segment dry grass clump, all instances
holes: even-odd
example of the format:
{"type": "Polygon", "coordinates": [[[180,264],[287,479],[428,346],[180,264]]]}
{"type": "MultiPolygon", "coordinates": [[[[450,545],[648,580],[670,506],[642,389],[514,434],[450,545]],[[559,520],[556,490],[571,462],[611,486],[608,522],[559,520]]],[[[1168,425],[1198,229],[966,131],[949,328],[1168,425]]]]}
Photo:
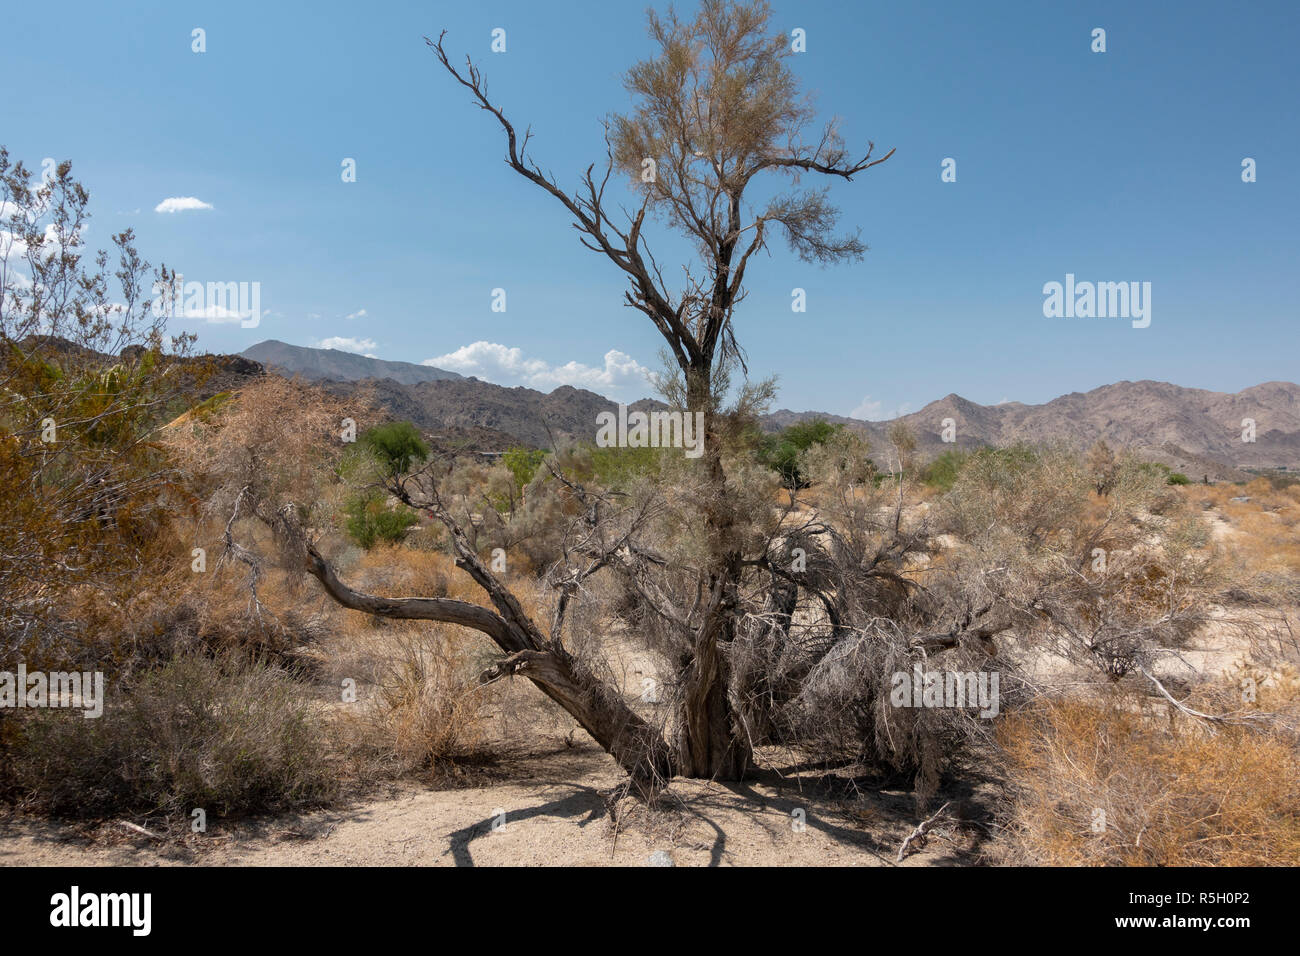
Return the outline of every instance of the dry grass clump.
{"type": "MultiPolygon", "coordinates": [[[[478,676],[497,654],[487,638],[468,631],[417,621],[394,621],[332,607],[329,633],[317,650],[317,673],[330,688],[331,700],[338,703],[342,682],[351,679],[357,688],[357,703],[338,706],[340,742],[364,782],[416,773],[438,776],[470,763],[481,762],[488,755],[489,712],[501,703],[499,688],[479,685],[478,676]]],[[[357,553],[343,575],[353,586],[384,596],[437,595],[486,605],[484,593],[443,553],[388,546],[357,553]]],[[[529,592],[521,587],[515,590],[522,598],[529,592]]]]}
{"type": "MultiPolygon", "coordinates": [[[[1010,716],[999,726],[998,739],[1005,754],[1012,795],[1009,824],[997,853],[1009,864],[1161,866],[1300,865],[1300,740],[1292,728],[1210,727],[1203,722],[1121,693],[1104,699],[1049,700],[1010,716]]],[[[1300,682],[1294,680],[1260,690],[1260,708],[1300,714],[1300,682]]],[[[1193,695],[1208,702],[1201,709],[1226,704],[1241,691],[1224,687],[1193,695]]]]}
{"type": "Polygon", "coordinates": [[[468,645],[427,626],[406,628],[369,643],[366,666],[374,678],[355,704],[341,710],[340,728],[358,772],[365,777],[391,778],[422,771],[438,774],[455,769],[461,763],[481,761],[486,755],[486,697],[476,679],[478,668],[468,645]]]}

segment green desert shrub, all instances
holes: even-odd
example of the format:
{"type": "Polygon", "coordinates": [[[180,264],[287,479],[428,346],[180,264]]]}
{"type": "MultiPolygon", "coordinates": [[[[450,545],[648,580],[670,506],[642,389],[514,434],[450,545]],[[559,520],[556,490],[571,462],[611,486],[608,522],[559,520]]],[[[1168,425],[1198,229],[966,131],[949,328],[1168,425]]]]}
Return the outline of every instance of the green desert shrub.
{"type": "Polygon", "coordinates": [[[369,550],[381,543],[397,543],[403,540],[409,528],[418,522],[416,514],[404,505],[390,507],[386,496],[381,492],[372,490],[352,495],[344,505],[345,522],[344,527],[349,538],[360,547],[369,550]]]}
{"type": "Polygon", "coordinates": [[[359,442],[362,448],[371,454],[386,474],[403,474],[413,465],[424,462],[431,452],[413,424],[407,421],[385,423],[367,430],[361,434],[359,442]]]}
{"type": "Polygon", "coordinates": [[[805,486],[808,480],[801,470],[800,463],[801,456],[815,445],[823,444],[842,429],[842,425],[834,425],[823,420],[818,419],[789,425],[776,435],[766,436],[759,448],[759,459],[778,473],[786,487],[796,488],[805,486]]]}
{"type": "Polygon", "coordinates": [[[924,484],[947,492],[953,487],[963,466],[970,457],[970,453],[953,449],[944,452],[928,463],[922,470],[921,479],[924,484]]]}
{"type": "Polygon", "coordinates": [[[506,451],[502,457],[502,462],[510,472],[514,480],[517,492],[521,493],[530,483],[546,456],[546,452],[540,449],[532,449],[521,447],[512,447],[506,451]]]}

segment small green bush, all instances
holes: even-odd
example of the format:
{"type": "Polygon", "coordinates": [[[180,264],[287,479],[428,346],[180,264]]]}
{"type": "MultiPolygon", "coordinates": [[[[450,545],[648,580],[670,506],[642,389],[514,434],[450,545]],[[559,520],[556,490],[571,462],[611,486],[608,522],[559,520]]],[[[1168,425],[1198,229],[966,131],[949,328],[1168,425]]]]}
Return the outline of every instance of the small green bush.
{"type": "Polygon", "coordinates": [[[521,492],[532,480],[538,468],[545,459],[546,452],[540,449],[532,449],[521,447],[512,447],[506,451],[502,457],[502,461],[512,474],[516,487],[517,492],[521,492]]]}
{"type": "Polygon", "coordinates": [[[368,551],[380,543],[397,543],[403,540],[408,529],[419,521],[416,513],[402,504],[393,509],[388,506],[386,495],[374,490],[356,494],[345,503],[345,530],[350,540],[368,551]]]}
{"type": "Polygon", "coordinates": [[[422,463],[429,456],[430,450],[413,424],[407,421],[385,423],[367,430],[360,437],[359,444],[374,457],[387,475],[405,473],[412,464],[422,463]]]}
{"type": "Polygon", "coordinates": [[[814,445],[822,444],[842,429],[843,425],[834,425],[823,420],[818,419],[799,423],[788,426],[777,435],[764,437],[759,449],[759,459],[780,474],[784,486],[795,488],[806,486],[807,482],[799,467],[800,456],[814,445]]]}
{"type": "Polygon", "coordinates": [[[681,455],[681,449],[646,447],[598,447],[593,445],[590,449],[590,456],[592,471],[602,486],[614,490],[623,490],[637,478],[658,473],[664,456],[671,454],[681,455]]]}
{"type": "Polygon", "coordinates": [[[946,492],[952,488],[962,468],[970,456],[968,452],[952,449],[942,453],[924,467],[920,476],[923,483],[946,492]]]}
{"type": "Polygon", "coordinates": [[[1185,474],[1173,471],[1169,466],[1159,462],[1143,462],[1138,467],[1140,471],[1164,478],[1166,485],[1185,485],[1190,484],[1190,480],[1185,474]]]}

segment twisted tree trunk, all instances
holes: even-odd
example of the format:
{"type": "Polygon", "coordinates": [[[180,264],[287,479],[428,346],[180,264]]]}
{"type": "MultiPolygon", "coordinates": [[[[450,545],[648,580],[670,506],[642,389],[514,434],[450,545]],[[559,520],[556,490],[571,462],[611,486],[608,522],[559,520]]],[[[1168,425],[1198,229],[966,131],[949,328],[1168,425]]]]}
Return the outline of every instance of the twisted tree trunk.
{"type": "Polygon", "coordinates": [[[728,780],[743,780],[753,764],[752,746],[742,718],[730,698],[730,668],[725,649],[735,636],[736,591],[742,566],[741,556],[734,552],[731,542],[734,517],[727,499],[726,480],[712,402],[712,361],[700,361],[687,375],[687,413],[704,412],[706,445],[704,459],[709,489],[703,516],[709,539],[719,546],[709,584],[710,601],[691,647],[684,660],[680,676],[682,690],[676,744],[678,774],[689,777],[728,780]]]}
{"type": "Polygon", "coordinates": [[[301,559],[303,568],[320,582],[331,598],[344,607],[387,618],[437,621],[471,628],[488,635],[508,656],[480,676],[483,682],[514,674],[525,677],[568,712],[629,775],[633,792],[643,799],[652,799],[666,786],[673,773],[670,751],[660,732],[632,710],[618,691],[601,681],[557,641],[545,638],[511,593],[480,562],[457,525],[447,524],[458,556],[456,563],[484,587],[499,613],[468,602],[440,597],[387,598],[356,591],[341,581],[332,566],[305,536],[290,505],[277,512],[272,525],[287,550],[301,559]]]}

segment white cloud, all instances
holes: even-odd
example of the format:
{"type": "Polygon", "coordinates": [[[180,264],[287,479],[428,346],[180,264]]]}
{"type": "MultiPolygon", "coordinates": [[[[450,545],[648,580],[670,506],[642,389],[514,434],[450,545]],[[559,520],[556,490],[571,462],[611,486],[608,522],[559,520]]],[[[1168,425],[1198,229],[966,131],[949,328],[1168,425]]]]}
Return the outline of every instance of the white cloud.
{"type": "Polygon", "coordinates": [[[910,411],[910,403],[905,402],[892,409],[886,409],[883,400],[873,400],[869,394],[863,398],[861,403],[848,413],[848,417],[869,421],[878,421],[887,420],[899,417],[910,411]]]}
{"type": "Polygon", "coordinates": [[[155,207],[155,212],[162,213],[173,213],[194,210],[209,210],[215,207],[195,197],[171,197],[165,199],[155,207]]]}
{"type": "Polygon", "coordinates": [[[197,319],[205,321],[210,324],[239,324],[250,317],[250,313],[246,312],[242,314],[219,305],[210,305],[203,308],[182,307],[177,309],[177,317],[184,319],[197,319]]]}
{"type": "Polygon", "coordinates": [[[647,369],[630,356],[620,351],[611,349],[605,353],[603,366],[595,367],[572,361],[555,366],[541,359],[525,357],[521,349],[484,341],[477,341],[448,354],[425,360],[422,364],[434,366],[487,380],[499,384],[521,384],[548,391],[563,384],[603,392],[620,389],[629,385],[643,386],[646,380],[647,369]]]}
{"type": "Polygon", "coordinates": [[[366,355],[371,358],[378,357],[371,354],[377,347],[377,343],[373,339],[336,336],[321,340],[316,347],[327,349],[331,349],[366,355]]]}
{"type": "Polygon", "coordinates": [[[367,317],[368,314],[366,309],[362,308],[356,312],[346,315],[344,319],[354,319],[367,317]]]}

